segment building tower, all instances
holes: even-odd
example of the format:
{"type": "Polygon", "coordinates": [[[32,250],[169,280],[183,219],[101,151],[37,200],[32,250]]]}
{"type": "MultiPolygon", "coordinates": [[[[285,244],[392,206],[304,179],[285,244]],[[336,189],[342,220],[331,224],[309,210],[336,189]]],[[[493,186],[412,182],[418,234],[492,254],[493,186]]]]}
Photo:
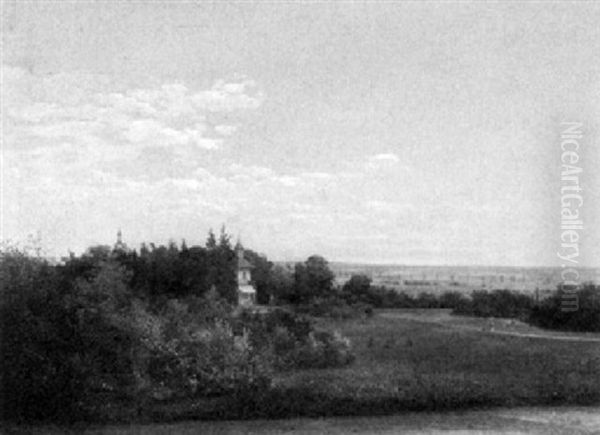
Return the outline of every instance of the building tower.
{"type": "Polygon", "coordinates": [[[113,248],[113,252],[128,252],[128,248],[126,244],[123,242],[121,229],[119,229],[117,233],[117,240],[113,248]]]}
{"type": "Polygon", "coordinates": [[[253,306],[256,302],[256,291],[251,283],[251,272],[252,266],[244,257],[244,251],[240,242],[238,241],[235,247],[237,262],[237,268],[238,304],[242,306],[253,306]]]}

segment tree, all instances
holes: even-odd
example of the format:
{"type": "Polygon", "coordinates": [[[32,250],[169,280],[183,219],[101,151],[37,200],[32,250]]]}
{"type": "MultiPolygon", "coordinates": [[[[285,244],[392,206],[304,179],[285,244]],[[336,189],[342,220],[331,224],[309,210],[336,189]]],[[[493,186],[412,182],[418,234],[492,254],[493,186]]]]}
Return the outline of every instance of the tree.
{"type": "Polygon", "coordinates": [[[68,282],[74,282],[75,279],[79,277],[90,279],[96,274],[102,263],[108,261],[111,257],[112,248],[109,246],[100,245],[88,248],[83,255],[78,257],[71,253],[61,268],[61,272],[67,283],[68,282]]]}
{"type": "Polygon", "coordinates": [[[206,246],[207,250],[208,281],[209,287],[215,286],[219,296],[232,304],[237,303],[237,285],[236,274],[237,268],[235,252],[231,245],[230,238],[223,225],[217,244],[214,234],[210,231],[206,246]]]}
{"type": "Polygon", "coordinates": [[[462,310],[464,306],[468,305],[470,301],[462,294],[459,292],[455,292],[447,291],[442,294],[439,299],[440,308],[453,309],[458,310],[462,310]]]}
{"type": "Polygon", "coordinates": [[[272,293],[277,303],[278,302],[290,302],[293,297],[294,285],[294,277],[290,269],[281,265],[275,265],[272,269],[270,275],[270,279],[272,287],[272,293]]]}
{"type": "Polygon", "coordinates": [[[343,285],[342,291],[347,298],[352,302],[359,302],[359,301],[371,303],[370,299],[371,287],[371,279],[367,276],[363,274],[358,274],[356,275],[352,275],[350,279],[343,285]]]}
{"type": "Polygon", "coordinates": [[[217,243],[215,235],[212,229],[210,229],[209,232],[209,234],[205,245],[208,250],[214,249],[217,247],[217,243]]]}
{"type": "MultiPolygon", "coordinates": [[[[129,278],[123,267],[113,260],[101,261],[95,265],[91,274],[84,268],[78,269],[83,273],[66,286],[65,279],[71,279],[74,268],[51,267],[42,260],[25,256],[2,254],[0,264],[1,285],[0,314],[0,417],[29,421],[37,419],[73,419],[84,418],[87,412],[95,406],[94,401],[108,391],[107,386],[114,389],[135,384],[132,369],[131,352],[134,338],[128,324],[128,310],[131,298],[127,282],[129,278]]],[[[85,254],[83,260],[90,260],[85,254]]]]}
{"type": "Polygon", "coordinates": [[[313,295],[316,296],[326,297],[331,295],[333,288],[334,274],[329,268],[328,263],[322,256],[314,255],[309,257],[305,263],[308,283],[313,295]]]}
{"type": "Polygon", "coordinates": [[[295,304],[306,303],[311,299],[312,293],[308,281],[308,274],[304,263],[296,263],[294,266],[294,272],[293,276],[294,280],[293,289],[292,293],[289,296],[289,301],[295,304]]]}
{"type": "Polygon", "coordinates": [[[291,297],[291,302],[300,303],[307,303],[318,297],[328,297],[332,296],[334,275],[329,268],[326,260],[322,256],[313,255],[307,259],[304,263],[296,263],[294,270],[294,288],[291,297]]]}
{"type": "Polygon", "coordinates": [[[439,308],[439,303],[437,297],[433,294],[425,292],[421,292],[418,296],[416,300],[416,306],[420,308],[439,308]]]}
{"type": "Polygon", "coordinates": [[[529,316],[529,322],[545,328],[572,331],[577,331],[600,332],[600,286],[590,283],[584,283],[574,292],[562,285],[558,289],[553,296],[544,300],[539,304],[531,308],[529,316]],[[577,303],[577,310],[565,310],[564,307],[565,300],[571,300],[575,296],[577,303]]]}
{"type": "Polygon", "coordinates": [[[273,265],[265,256],[248,249],[244,251],[245,258],[253,265],[252,274],[252,282],[256,290],[256,296],[258,304],[268,304],[273,293],[273,282],[271,272],[273,265]]]}
{"type": "Polygon", "coordinates": [[[66,417],[81,396],[72,368],[72,334],[67,311],[62,303],[55,269],[42,260],[15,249],[0,251],[0,419],[31,420],[52,417],[57,418],[66,417]]]}
{"type": "Polygon", "coordinates": [[[89,308],[95,312],[101,311],[108,316],[120,312],[129,307],[132,296],[128,283],[130,273],[116,262],[110,261],[102,262],[95,276],[91,280],[81,279],[76,280],[75,288],[76,290],[75,295],[78,305],[89,308]]]}

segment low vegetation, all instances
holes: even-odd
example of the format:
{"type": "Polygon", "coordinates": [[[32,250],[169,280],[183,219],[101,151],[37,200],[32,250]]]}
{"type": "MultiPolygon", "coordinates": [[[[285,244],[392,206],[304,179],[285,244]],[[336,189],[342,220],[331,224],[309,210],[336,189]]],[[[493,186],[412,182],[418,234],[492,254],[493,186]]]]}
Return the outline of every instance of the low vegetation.
{"type": "Polygon", "coordinates": [[[587,332],[600,332],[600,286],[595,286],[591,284],[585,284],[578,289],[567,293],[565,289],[561,287],[552,297],[545,300],[532,308],[529,318],[531,323],[544,328],[568,331],[587,332]],[[564,302],[569,300],[569,304],[564,302]]]}

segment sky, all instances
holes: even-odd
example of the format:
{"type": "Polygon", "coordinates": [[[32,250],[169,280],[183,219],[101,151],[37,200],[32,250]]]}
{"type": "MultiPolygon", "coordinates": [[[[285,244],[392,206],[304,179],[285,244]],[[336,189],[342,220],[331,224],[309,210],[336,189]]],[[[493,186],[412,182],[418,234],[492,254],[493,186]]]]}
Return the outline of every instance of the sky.
{"type": "Polygon", "coordinates": [[[246,246],[275,260],[298,260],[317,253],[332,261],[434,265],[550,266],[559,264],[556,254],[560,243],[560,135],[565,121],[583,123],[580,151],[583,220],[580,265],[600,266],[600,156],[598,144],[600,94],[600,5],[593,2],[214,2],[2,1],[2,239],[17,243],[34,234],[48,255],[61,256],[98,244],[113,244],[119,228],[130,247],[185,239],[188,245],[204,243],[208,230],[224,227],[246,246]]]}

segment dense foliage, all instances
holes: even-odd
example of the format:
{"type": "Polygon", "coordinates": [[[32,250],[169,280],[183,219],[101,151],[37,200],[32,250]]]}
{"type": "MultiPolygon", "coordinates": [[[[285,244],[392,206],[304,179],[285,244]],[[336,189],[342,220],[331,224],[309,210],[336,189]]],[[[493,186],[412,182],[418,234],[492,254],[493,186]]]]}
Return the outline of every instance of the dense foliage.
{"type": "Polygon", "coordinates": [[[240,325],[249,329],[249,334],[252,345],[258,348],[265,348],[272,353],[275,366],[280,369],[303,368],[322,368],[343,366],[352,362],[354,358],[349,341],[338,333],[314,329],[308,318],[283,309],[275,309],[264,315],[247,312],[237,320],[240,325]]]}
{"type": "MultiPolygon", "coordinates": [[[[264,385],[268,382],[270,370],[269,361],[251,347],[243,336],[234,335],[229,325],[230,307],[226,300],[215,295],[190,296],[186,299],[169,299],[159,307],[152,298],[140,299],[129,286],[133,274],[112,257],[97,259],[90,268],[81,267],[79,276],[73,276],[71,265],[52,267],[41,260],[14,252],[5,252],[2,256],[2,295],[0,306],[2,325],[0,373],[3,418],[22,420],[43,419],[60,420],[90,418],[98,414],[108,403],[116,406],[123,400],[138,406],[159,396],[223,394],[264,385]]],[[[78,264],[88,261],[86,257],[70,260],[78,264]]]]}
{"type": "Polygon", "coordinates": [[[86,369],[76,369],[76,348],[82,334],[74,334],[78,316],[64,304],[56,284],[56,272],[42,261],[15,250],[3,252],[0,267],[0,318],[1,326],[0,357],[0,409],[2,417],[29,418],[42,418],[52,414],[62,418],[69,414],[79,401],[83,399],[80,386],[81,380],[80,373],[86,369]]]}
{"type": "Polygon", "coordinates": [[[475,291],[471,293],[471,298],[465,303],[461,304],[454,309],[454,313],[479,317],[519,318],[525,320],[533,306],[534,301],[531,296],[513,291],[505,290],[495,290],[490,292],[484,291],[475,291]]]}
{"type": "Polygon", "coordinates": [[[550,298],[546,299],[532,309],[530,316],[531,323],[545,328],[572,331],[587,331],[600,332],[600,286],[589,284],[585,284],[574,292],[568,292],[562,287],[550,298]]]}
{"type": "MultiPolygon", "coordinates": [[[[260,313],[246,312],[237,308],[236,257],[226,234],[222,231],[218,241],[211,232],[204,247],[180,245],[142,247],[139,252],[123,248],[93,247],[80,256],[71,255],[63,264],[52,266],[41,258],[13,249],[3,249],[0,259],[0,357],[0,418],[20,421],[51,420],[111,419],[112,413],[122,415],[123,409],[129,409],[132,418],[147,411],[156,401],[197,400],[226,397],[234,403],[270,389],[273,371],[299,367],[323,368],[348,364],[352,359],[349,342],[338,334],[315,330],[311,322],[291,312],[279,311],[260,313]]],[[[255,284],[264,290],[263,300],[270,299],[271,265],[264,257],[251,253],[249,257],[259,266],[255,284]]],[[[322,281],[308,281],[320,286],[322,281]]]]}

